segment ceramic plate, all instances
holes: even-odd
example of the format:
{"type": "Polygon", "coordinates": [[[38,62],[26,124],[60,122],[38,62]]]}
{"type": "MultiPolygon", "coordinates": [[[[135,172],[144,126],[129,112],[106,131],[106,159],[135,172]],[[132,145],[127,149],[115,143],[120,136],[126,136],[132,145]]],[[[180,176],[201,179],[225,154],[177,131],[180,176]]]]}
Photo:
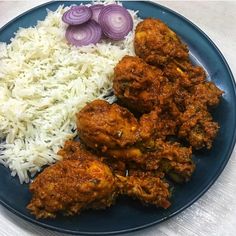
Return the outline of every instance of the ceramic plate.
{"type": "MultiPolygon", "coordinates": [[[[194,158],[196,165],[196,170],[192,177],[191,181],[186,184],[176,186],[171,200],[172,206],[166,210],[143,206],[139,202],[125,198],[120,198],[114,206],[105,210],[84,212],[80,215],[72,217],[61,217],[51,220],[37,220],[26,210],[26,206],[30,200],[31,196],[28,190],[28,185],[25,184],[21,185],[17,178],[12,178],[8,169],[0,165],[0,202],[11,211],[17,215],[29,221],[50,229],[66,233],[94,235],[98,234],[102,235],[109,234],[127,232],[139,229],[159,223],[175,215],[191,205],[194,202],[211,186],[221,173],[230,157],[235,141],[236,116],[235,113],[236,105],[235,86],[233,77],[227,64],[221,53],[210,39],[197,27],[188,20],[171,10],[159,5],[149,2],[132,1],[128,2],[124,2],[124,6],[131,9],[139,10],[139,16],[142,18],[152,17],[159,18],[169,25],[188,45],[190,50],[191,58],[195,63],[203,66],[208,75],[208,79],[212,81],[225,92],[218,107],[213,110],[213,117],[220,125],[220,130],[212,148],[210,151],[202,151],[195,153],[194,158]]],[[[76,2],[64,1],[59,2],[50,2],[30,10],[14,19],[6,25],[0,31],[0,41],[9,42],[10,38],[14,36],[19,27],[27,27],[35,25],[38,20],[43,20],[47,15],[46,9],[56,10],[60,4],[69,5],[76,2]]]]}

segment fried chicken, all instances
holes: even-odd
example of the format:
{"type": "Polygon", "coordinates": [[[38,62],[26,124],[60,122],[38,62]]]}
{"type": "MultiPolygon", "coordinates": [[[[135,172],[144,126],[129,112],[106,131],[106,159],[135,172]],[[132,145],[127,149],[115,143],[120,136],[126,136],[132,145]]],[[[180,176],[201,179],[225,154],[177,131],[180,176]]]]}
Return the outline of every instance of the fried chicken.
{"type": "Polygon", "coordinates": [[[80,213],[83,209],[102,209],[111,206],[114,202],[118,193],[117,187],[115,183],[115,178],[108,166],[97,160],[86,159],[79,159],[75,160],[66,160],[60,161],[53,165],[47,168],[37,176],[33,183],[30,184],[30,190],[33,195],[31,202],[27,207],[33,215],[34,214],[37,218],[54,218],[58,213],[62,213],[65,215],[72,215],[80,213]]]}
{"type": "Polygon", "coordinates": [[[119,190],[119,194],[126,195],[139,199],[142,203],[147,204],[152,204],[158,207],[166,208],[170,206],[169,197],[170,199],[169,185],[164,179],[164,173],[159,171],[145,171],[141,169],[136,167],[136,169],[132,168],[134,165],[132,164],[128,166],[121,160],[109,157],[100,157],[93,154],[83,146],[80,142],[74,141],[67,141],[64,146],[59,152],[63,157],[63,161],[64,159],[71,160],[82,159],[86,158],[99,160],[109,166],[114,175],[116,179],[116,184],[119,190]]]}
{"type": "Polygon", "coordinates": [[[202,67],[192,64],[189,57],[187,47],[173,31],[166,25],[158,19],[146,19],[139,23],[136,29],[134,45],[136,54],[141,58],[136,57],[126,56],[118,63],[114,70],[114,82],[113,86],[115,94],[121,103],[135,111],[146,113],[141,120],[148,120],[149,124],[145,123],[141,132],[144,136],[151,130],[156,134],[156,138],[164,140],[170,136],[176,136],[187,140],[194,149],[206,148],[210,149],[213,141],[217,134],[219,126],[212,118],[207,108],[218,105],[223,92],[212,82],[206,81],[206,74],[202,67]],[[159,114],[153,115],[154,110],[159,114]]]}
{"type": "Polygon", "coordinates": [[[139,23],[135,32],[134,45],[136,56],[124,56],[114,69],[113,89],[119,103],[126,107],[100,100],[96,100],[86,105],[77,115],[77,128],[80,141],[67,141],[58,153],[64,159],[46,169],[29,185],[33,196],[31,201],[27,207],[37,218],[54,218],[57,214],[72,215],[77,214],[86,209],[101,209],[111,206],[119,195],[126,195],[139,200],[143,203],[165,208],[170,206],[171,192],[166,178],[170,177],[175,183],[182,183],[190,180],[195,167],[192,157],[192,149],[211,148],[219,127],[218,123],[214,121],[209,111],[210,107],[215,106],[219,103],[222,92],[214,83],[206,80],[206,74],[202,67],[193,64],[190,60],[187,47],[173,31],[161,20],[149,18],[139,23]],[[184,138],[190,144],[185,147],[180,143],[184,138]]]}
{"type": "Polygon", "coordinates": [[[204,82],[206,78],[206,76],[205,72],[202,67],[194,65],[193,66],[189,60],[175,60],[177,59],[170,61],[167,64],[159,66],[163,72],[163,75],[170,81],[174,83],[178,83],[179,87],[188,89],[189,88],[197,84],[204,82]]]}
{"type": "Polygon", "coordinates": [[[117,183],[120,189],[122,194],[127,195],[135,199],[139,199],[142,203],[150,205],[150,204],[154,205],[158,207],[160,206],[166,209],[170,206],[170,202],[169,199],[170,197],[169,184],[163,180],[164,175],[165,174],[161,173],[154,174],[154,172],[130,171],[129,176],[125,176],[127,177],[117,175],[118,180],[117,183]]]}
{"type": "Polygon", "coordinates": [[[220,101],[220,98],[223,93],[220,89],[216,87],[216,85],[212,82],[204,81],[206,82],[202,83],[196,85],[192,88],[190,97],[187,99],[186,100],[186,106],[193,104],[198,104],[198,107],[201,102],[201,106],[205,106],[210,107],[218,105],[220,101]]]}
{"type": "Polygon", "coordinates": [[[63,147],[60,151],[59,149],[58,155],[62,156],[63,160],[79,160],[83,159],[98,160],[109,166],[109,167],[113,173],[114,174],[125,175],[126,173],[126,164],[122,161],[117,159],[104,157],[105,156],[99,156],[99,157],[94,153],[92,153],[92,150],[85,147],[81,142],[69,140],[65,142],[63,147]]]}
{"type": "Polygon", "coordinates": [[[139,122],[140,134],[142,142],[150,142],[150,140],[153,140],[158,138],[164,140],[166,140],[167,137],[172,136],[177,134],[177,129],[178,121],[174,112],[174,108],[171,112],[168,106],[166,106],[166,110],[162,111],[157,107],[149,113],[145,114],[144,114],[140,117],[139,122]]]}
{"type": "Polygon", "coordinates": [[[212,145],[213,141],[217,134],[219,127],[218,123],[213,121],[213,119],[211,115],[208,111],[206,107],[205,105],[200,102],[189,105],[186,110],[180,117],[181,123],[181,125],[178,132],[178,136],[187,140],[193,148],[198,149],[205,147],[209,149],[213,146],[212,145]]]}
{"type": "Polygon", "coordinates": [[[176,33],[171,30],[165,23],[158,19],[148,18],[139,23],[136,28],[135,33],[134,43],[135,51],[136,55],[145,60],[148,64],[155,65],[163,65],[174,59],[180,59],[184,60],[188,59],[188,50],[186,45],[182,43],[176,33]]]}
{"type": "Polygon", "coordinates": [[[85,146],[81,144],[81,142],[70,140],[69,140],[65,142],[63,148],[59,150],[58,155],[62,156],[63,160],[85,160],[89,159],[90,160],[94,160],[98,159],[98,157],[88,150],[85,146]]]}
{"type": "MultiPolygon", "coordinates": [[[[129,108],[142,113],[151,111],[158,103],[158,98],[161,91],[161,83],[165,82],[162,71],[157,68],[151,66],[144,62],[141,58],[137,57],[129,56],[124,56],[114,69],[113,87],[115,95],[129,108]]],[[[167,91],[165,91],[165,97],[168,97],[167,91]]]]}
{"type": "MultiPolygon", "coordinates": [[[[114,104],[112,105],[106,102],[95,101],[86,105],[77,115],[77,119],[78,133],[82,142],[89,147],[96,151],[101,155],[120,160],[126,163],[135,163],[145,170],[152,170],[163,169],[166,173],[173,172],[180,175],[183,180],[185,181],[189,180],[194,169],[194,165],[191,158],[192,156],[192,152],[191,148],[182,147],[181,144],[163,141],[158,136],[158,128],[161,129],[164,125],[161,121],[159,125],[158,115],[158,111],[154,111],[147,115],[142,116],[139,123],[135,117],[132,118],[132,123],[125,122],[121,122],[122,117],[117,115],[124,109],[118,105],[115,105],[117,114],[115,118],[113,115],[113,126],[101,125],[101,119],[95,123],[93,118],[97,116],[97,112],[102,118],[102,124],[107,124],[111,119],[110,114],[113,114],[114,104]],[[111,145],[107,142],[113,137],[114,129],[116,134],[117,127],[117,123],[119,130],[128,130],[134,124],[136,124],[135,131],[136,142],[130,143],[125,146],[123,145],[119,145],[119,140],[116,141],[117,145],[111,145]],[[102,126],[102,132],[106,134],[107,138],[100,141],[99,136],[97,137],[94,135],[102,126]],[[94,143],[102,143],[102,145],[89,145],[94,142],[95,138],[98,138],[94,143]],[[101,114],[102,109],[98,106],[106,107],[101,114]],[[92,135],[83,135],[89,133],[92,135]]],[[[115,138],[122,139],[122,136],[115,138]]],[[[163,132],[159,134],[163,137],[163,132]]],[[[164,132],[168,132],[167,128],[164,132]]]]}
{"type": "Polygon", "coordinates": [[[149,146],[143,147],[132,147],[124,149],[116,149],[118,150],[111,149],[107,150],[106,155],[109,157],[121,160],[128,164],[135,164],[137,167],[147,171],[160,170],[164,172],[169,176],[176,182],[185,182],[189,181],[195,169],[195,165],[192,159],[192,148],[182,147],[178,142],[165,142],[161,140],[157,140],[149,146]]]}
{"type": "Polygon", "coordinates": [[[135,111],[146,113],[151,111],[158,107],[162,111],[170,110],[175,119],[180,115],[180,112],[185,110],[187,105],[196,101],[211,106],[215,106],[219,103],[222,92],[219,88],[216,87],[214,83],[206,81],[205,73],[201,67],[191,65],[189,62],[182,62],[177,61],[169,62],[166,66],[162,67],[162,71],[147,64],[144,61],[137,57],[125,56],[116,66],[114,70],[114,78],[113,85],[114,93],[123,104],[135,111]]]}
{"type": "Polygon", "coordinates": [[[77,115],[77,127],[80,139],[88,146],[91,148],[97,148],[104,151],[109,148],[123,147],[134,144],[138,139],[138,123],[134,116],[127,109],[114,104],[111,105],[105,101],[101,100],[95,100],[84,107],[77,115]]]}
{"type": "Polygon", "coordinates": [[[152,204],[158,207],[168,208],[170,206],[169,197],[170,199],[169,185],[163,180],[164,174],[160,172],[149,172],[145,173],[141,171],[130,171],[128,176],[120,170],[126,170],[124,163],[115,159],[99,157],[86,150],[80,142],[72,141],[67,141],[63,149],[58,152],[64,159],[47,168],[40,174],[36,178],[30,185],[30,190],[33,196],[31,201],[27,207],[37,218],[54,218],[60,213],[67,215],[71,215],[78,214],[82,211],[88,209],[103,209],[112,205],[119,194],[123,195],[127,195],[137,199],[146,204],[152,204]]]}

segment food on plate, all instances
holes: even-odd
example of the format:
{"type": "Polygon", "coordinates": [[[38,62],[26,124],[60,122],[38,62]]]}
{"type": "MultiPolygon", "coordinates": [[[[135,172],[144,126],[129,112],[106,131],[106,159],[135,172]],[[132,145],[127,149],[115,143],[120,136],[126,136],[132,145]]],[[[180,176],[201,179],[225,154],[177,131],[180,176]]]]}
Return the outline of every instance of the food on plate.
{"type": "Polygon", "coordinates": [[[70,25],[78,25],[82,24],[86,22],[92,18],[93,13],[90,7],[83,5],[79,5],[81,6],[74,6],[72,7],[63,14],[62,19],[64,22],[70,25]]]}
{"type": "Polygon", "coordinates": [[[196,84],[198,84],[204,82],[206,78],[206,76],[205,72],[202,67],[194,65],[188,60],[175,59],[170,61],[164,65],[158,65],[163,71],[164,74],[170,81],[174,82],[178,82],[179,84],[185,88],[188,88],[196,84]]]}
{"type": "Polygon", "coordinates": [[[165,209],[169,207],[171,204],[169,200],[171,194],[169,190],[169,184],[163,179],[164,175],[163,173],[158,173],[138,171],[130,171],[129,175],[125,177],[123,176],[118,176],[119,181],[117,183],[122,194],[128,195],[129,196],[135,199],[139,199],[141,201],[146,204],[151,204],[156,206],[160,206],[165,209]]]}
{"type": "Polygon", "coordinates": [[[222,95],[222,91],[218,88],[216,86],[213,82],[204,81],[204,82],[197,84],[196,85],[192,87],[190,98],[189,97],[186,101],[186,106],[188,106],[190,104],[198,103],[200,102],[202,106],[209,107],[215,106],[219,104],[221,95],[222,95]]]}
{"type": "MultiPolygon", "coordinates": [[[[179,175],[179,179],[183,181],[188,181],[193,173],[195,166],[192,160],[192,152],[191,148],[183,147],[176,142],[164,141],[156,137],[157,130],[153,126],[151,131],[150,126],[151,122],[158,123],[156,120],[153,121],[149,119],[150,123],[143,119],[140,119],[141,123],[126,109],[116,104],[109,104],[108,102],[100,100],[95,100],[84,107],[77,115],[77,124],[78,134],[82,143],[101,155],[120,160],[128,164],[134,163],[145,170],[161,170],[172,176],[179,175]]],[[[148,115],[144,115],[146,120],[148,115]]]]}
{"type": "Polygon", "coordinates": [[[81,142],[73,141],[74,140],[69,140],[65,142],[63,148],[59,150],[58,155],[62,156],[63,160],[69,160],[86,159],[97,159],[97,157],[98,156],[94,155],[85,148],[84,145],[81,144],[81,142]]]}
{"type": "MultiPolygon", "coordinates": [[[[53,164],[61,158],[57,153],[68,139],[72,139],[77,135],[75,114],[89,101],[106,96],[109,101],[113,102],[115,97],[107,97],[112,88],[113,68],[124,55],[134,55],[133,39],[134,35],[134,28],[123,40],[117,41],[102,39],[96,45],[92,44],[81,47],[76,47],[68,43],[65,37],[67,24],[62,21],[62,15],[71,8],[60,6],[54,11],[49,10],[45,20],[40,21],[33,27],[19,29],[9,44],[0,43],[0,121],[0,138],[6,141],[0,143],[1,154],[0,163],[10,169],[12,176],[17,176],[21,183],[28,182],[37,172],[41,171],[43,166],[53,164]]],[[[140,20],[136,12],[129,10],[135,28],[140,20]]]]}
{"type": "Polygon", "coordinates": [[[127,9],[119,5],[115,4],[109,4],[103,8],[99,14],[98,21],[102,28],[104,34],[111,39],[115,40],[119,40],[124,39],[124,38],[133,28],[133,21],[131,16],[127,9]]]}
{"type": "Polygon", "coordinates": [[[151,136],[153,140],[158,138],[164,140],[168,139],[170,137],[175,135],[177,131],[178,119],[177,121],[176,116],[174,112],[167,106],[163,111],[157,107],[155,109],[148,113],[142,114],[142,115],[139,120],[140,126],[140,135],[142,136],[142,140],[145,141],[149,141],[151,136]]]}
{"type": "Polygon", "coordinates": [[[84,107],[81,112],[77,113],[77,127],[79,136],[82,141],[88,146],[92,148],[96,148],[105,151],[110,148],[118,148],[123,147],[134,144],[139,138],[138,122],[132,113],[125,108],[118,106],[120,105],[114,104],[110,105],[109,103],[103,100],[95,100],[84,107]]]}
{"type": "Polygon", "coordinates": [[[27,207],[30,211],[33,214],[38,218],[51,218],[55,217],[57,213],[61,212],[67,215],[72,215],[80,213],[83,209],[102,209],[108,207],[113,204],[117,194],[117,189],[114,176],[108,166],[97,160],[88,159],[69,160],[63,160],[47,168],[35,178],[34,182],[30,186],[30,190],[33,195],[31,202],[27,207]]]}
{"type": "Polygon", "coordinates": [[[93,4],[68,7],[59,7],[55,13],[49,12],[46,19],[33,28],[19,30],[10,44],[1,46],[0,90],[2,99],[0,103],[1,137],[7,140],[0,145],[1,152],[0,162],[11,168],[12,175],[18,175],[21,183],[30,181],[29,174],[34,175],[45,165],[53,164],[42,171],[30,184],[32,199],[26,208],[38,218],[55,218],[58,214],[71,215],[77,214],[86,209],[103,209],[111,206],[121,194],[140,200],[145,205],[153,205],[167,209],[171,204],[171,189],[174,183],[182,184],[190,180],[196,167],[192,157],[195,150],[205,148],[210,149],[219,129],[219,125],[212,117],[209,109],[219,104],[222,92],[213,82],[207,81],[205,71],[199,66],[193,65],[188,54],[188,47],[180,39],[176,33],[160,20],[149,18],[142,21],[137,17],[136,13],[117,4],[93,4]],[[109,97],[112,88],[116,96],[109,97]],[[72,140],[78,133],[79,141],[72,140]]]}
{"type": "Polygon", "coordinates": [[[158,123],[162,120],[167,120],[167,125],[170,129],[169,135],[173,135],[186,139],[193,148],[198,149],[205,147],[210,148],[219,128],[217,122],[214,122],[211,115],[208,110],[211,107],[217,105],[223,92],[212,82],[207,81],[205,72],[201,67],[193,65],[188,56],[188,47],[182,43],[178,37],[169,27],[159,20],[155,19],[145,19],[136,26],[134,45],[136,54],[143,59],[141,59],[136,56],[124,56],[114,69],[114,79],[113,86],[114,92],[121,103],[137,112],[146,113],[154,110],[159,110],[159,117],[163,117],[156,122],[158,123]]]}
{"type": "Polygon", "coordinates": [[[204,107],[201,102],[195,102],[194,104],[188,105],[186,111],[185,111],[181,114],[179,118],[181,123],[178,132],[178,136],[182,138],[185,138],[190,144],[190,145],[196,149],[200,149],[205,147],[209,149],[212,147],[212,143],[217,134],[219,127],[218,123],[214,121],[211,115],[207,109],[205,105],[204,107]]]}
{"type": "Polygon", "coordinates": [[[116,4],[110,4],[106,5],[100,4],[96,4],[89,7],[83,5],[77,6],[73,6],[67,11],[63,14],[62,19],[65,23],[69,24],[66,30],[66,38],[69,43],[78,47],[79,47],[91,44],[95,44],[99,42],[102,38],[102,34],[109,38],[113,40],[120,40],[124,39],[133,28],[133,21],[132,17],[127,9],[120,5],[116,4]]]}
{"type": "Polygon", "coordinates": [[[135,146],[127,148],[119,149],[109,149],[103,154],[110,158],[118,159],[132,166],[133,165],[144,170],[148,170],[151,171],[156,170],[160,170],[166,173],[171,178],[176,182],[180,183],[190,181],[192,174],[195,169],[195,165],[192,159],[192,152],[191,148],[183,147],[177,142],[165,142],[161,140],[156,140],[153,146],[151,146],[151,152],[149,146],[140,148],[135,146]]]}
{"type": "Polygon", "coordinates": [[[72,215],[77,214],[86,209],[103,209],[112,205],[117,198],[118,194],[127,195],[139,200],[146,204],[153,204],[165,208],[171,206],[169,201],[170,195],[168,183],[164,181],[162,173],[152,173],[137,171],[131,171],[129,176],[125,176],[121,175],[117,172],[112,172],[108,165],[104,164],[101,159],[83,148],[79,142],[72,141],[68,141],[63,149],[58,153],[63,156],[63,160],[47,168],[35,178],[34,182],[30,184],[30,190],[33,196],[31,201],[27,207],[37,218],[55,218],[57,214],[61,213],[65,215],[72,215]]]}
{"type": "Polygon", "coordinates": [[[100,4],[95,4],[89,7],[92,11],[92,17],[91,19],[95,20],[98,24],[98,18],[101,11],[105,6],[106,5],[100,4]]]}
{"type": "Polygon", "coordinates": [[[189,56],[188,53],[188,49],[186,45],[182,43],[180,39],[175,32],[168,27],[165,23],[158,19],[148,18],[138,24],[135,31],[134,46],[136,55],[143,59],[148,63],[154,65],[162,65],[168,63],[170,60],[177,59],[187,60],[189,56]]]}
{"type": "Polygon", "coordinates": [[[65,36],[67,40],[67,41],[76,46],[85,46],[91,44],[95,44],[99,42],[102,36],[102,31],[101,26],[96,22],[97,21],[91,20],[81,25],[71,25],[67,28],[65,36]]]}
{"type": "Polygon", "coordinates": [[[161,70],[153,66],[151,66],[146,63],[140,58],[136,56],[125,56],[119,62],[116,66],[114,70],[114,74],[113,87],[115,95],[128,107],[137,111],[142,112],[146,112],[151,111],[157,104],[158,106],[159,98],[162,89],[161,84],[166,81],[161,70]]]}
{"type": "Polygon", "coordinates": [[[98,159],[104,163],[104,164],[108,165],[114,174],[117,174],[125,176],[127,168],[125,163],[119,160],[112,158],[108,158],[101,156],[99,157],[86,148],[81,142],[68,140],[70,141],[66,141],[63,147],[58,153],[61,157],[62,155],[63,160],[68,160],[87,159],[98,159]]]}
{"type": "Polygon", "coordinates": [[[146,112],[152,110],[151,112],[144,115],[143,119],[147,118],[150,126],[153,123],[151,130],[156,129],[156,135],[164,139],[170,135],[177,135],[188,140],[193,147],[197,149],[204,147],[210,148],[219,128],[217,123],[213,121],[211,115],[208,111],[208,107],[218,105],[222,91],[215,86],[212,82],[203,81],[199,84],[195,82],[190,86],[185,87],[179,78],[174,81],[163,75],[159,69],[150,66],[137,57],[125,56],[115,67],[113,87],[116,95],[122,104],[138,112],[146,112]],[[152,117],[151,119],[147,117],[152,117]]]}

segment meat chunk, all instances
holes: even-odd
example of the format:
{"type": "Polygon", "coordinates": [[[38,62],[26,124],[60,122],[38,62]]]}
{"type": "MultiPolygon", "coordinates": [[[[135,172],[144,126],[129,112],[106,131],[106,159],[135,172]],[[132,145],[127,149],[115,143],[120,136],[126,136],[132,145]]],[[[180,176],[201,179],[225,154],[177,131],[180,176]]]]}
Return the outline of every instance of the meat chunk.
{"type": "Polygon", "coordinates": [[[136,171],[135,172],[131,172],[130,171],[129,176],[124,177],[122,176],[117,176],[118,180],[117,183],[119,187],[122,194],[130,196],[135,199],[138,199],[143,203],[147,205],[151,204],[157,206],[157,207],[168,208],[170,205],[169,197],[170,198],[169,184],[163,180],[164,174],[162,173],[154,174],[150,172],[146,172],[136,171]]]}
{"type": "Polygon", "coordinates": [[[194,65],[188,60],[180,60],[173,59],[175,60],[170,61],[166,64],[160,67],[163,71],[164,76],[168,78],[168,80],[169,80],[174,83],[178,83],[180,88],[188,88],[198,84],[204,82],[206,78],[206,76],[205,72],[202,67],[194,65]]]}
{"type": "Polygon", "coordinates": [[[169,61],[175,59],[180,59],[184,60],[188,59],[188,50],[186,45],[181,42],[181,41],[174,31],[173,31],[164,23],[158,19],[148,18],[139,23],[136,28],[134,41],[135,53],[140,57],[144,59],[148,64],[155,65],[164,65],[169,61]]]}
{"type": "Polygon", "coordinates": [[[218,123],[213,121],[213,119],[211,115],[204,104],[195,102],[194,104],[189,105],[184,113],[180,116],[181,124],[180,128],[179,129],[178,136],[184,138],[189,142],[192,147],[196,149],[200,149],[204,147],[210,149],[212,146],[213,141],[217,134],[219,127],[218,123]]]}
{"type": "Polygon", "coordinates": [[[151,149],[151,153],[150,151],[145,153],[146,157],[145,156],[146,161],[145,164],[147,170],[157,169],[164,172],[172,178],[174,176],[173,180],[177,182],[184,182],[189,181],[195,169],[195,165],[192,159],[192,151],[191,147],[185,147],[181,146],[178,142],[166,142],[160,139],[156,139],[151,149]],[[176,175],[178,177],[178,181],[177,179],[176,175]]]}
{"type": "Polygon", "coordinates": [[[137,198],[142,202],[146,204],[153,204],[158,207],[162,207],[166,208],[170,206],[169,197],[170,199],[169,187],[168,183],[164,181],[164,173],[157,171],[144,171],[140,169],[131,169],[121,160],[109,157],[100,157],[93,154],[89,151],[85,149],[83,145],[79,142],[73,141],[67,141],[64,146],[62,150],[58,152],[63,155],[63,159],[67,157],[67,160],[80,160],[87,157],[87,158],[92,159],[94,158],[101,161],[109,166],[115,176],[117,188],[119,189],[119,194],[123,195],[127,195],[132,197],[137,198]]]}
{"type": "Polygon", "coordinates": [[[144,147],[143,146],[137,147],[132,147],[128,149],[108,150],[106,154],[110,157],[118,159],[128,164],[132,163],[139,168],[144,170],[149,171],[157,170],[162,171],[172,178],[175,182],[185,182],[189,181],[195,169],[195,165],[192,159],[192,148],[182,147],[178,142],[165,142],[159,139],[154,142],[144,147]]]}
{"type": "Polygon", "coordinates": [[[77,115],[77,127],[80,138],[86,145],[92,148],[97,148],[104,151],[109,148],[122,147],[133,144],[137,141],[139,137],[138,132],[138,123],[133,114],[129,112],[126,108],[121,107],[115,104],[110,105],[108,102],[101,100],[95,100],[84,107],[77,115]]]}
{"type": "Polygon", "coordinates": [[[82,160],[86,159],[93,160],[98,160],[102,162],[108,166],[112,170],[113,174],[125,175],[126,171],[126,165],[123,161],[112,158],[102,157],[104,156],[99,156],[94,153],[92,153],[92,150],[88,150],[81,142],[77,141],[66,141],[63,148],[58,152],[58,155],[62,156],[64,161],[65,160],[82,160]]]}
{"type": "Polygon", "coordinates": [[[88,160],[86,159],[93,160],[97,160],[98,158],[98,157],[86,149],[86,147],[78,141],[69,140],[65,142],[63,148],[59,150],[58,155],[62,156],[63,158],[63,160],[88,160]]]}
{"type": "Polygon", "coordinates": [[[139,112],[148,112],[152,110],[158,103],[158,97],[161,91],[161,83],[165,82],[162,71],[145,63],[143,60],[137,57],[125,56],[116,66],[114,70],[114,74],[113,87],[115,95],[123,102],[127,107],[139,112]]]}
{"type": "Polygon", "coordinates": [[[142,140],[142,142],[150,142],[150,140],[154,140],[158,138],[164,140],[169,136],[172,136],[177,134],[177,130],[178,120],[177,118],[178,114],[172,114],[173,110],[171,112],[168,108],[168,106],[165,106],[166,110],[162,111],[157,107],[149,113],[145,114],[143,114],[140,118],[139,122],[140,126],[140,133],[142,140]]]}
{"type": "Polygon", "coordinates": [[[113,119],[114,127],[117,122],[119,129],[123,129],[119,124],[126,124],[129,128],[132,124],[136,124],[135,133],[136,141],[130,142],[127,146],[117,145],[110,145],[110,139],[102,139],[102,145],[91,145],[94,141],[95,134],[98,129],[103,128],[101,132],[105,133],[107,137],[112,137],[113,130],[110,126],[104,125],[100,126],[100,121],[89,126],[90,123],[93,123],[94,117],[96,117],[96,113],[91,114],[87,114],[87,110],[94,110],[100,111],[105,104],[107,109],[103,111],[102,117],[102,122],[106,124],[113,118],[113,114],[111,111],[115,106],[117,111],[122,108],[118,105],[113,104],[113,105],[103,101],[102,103],[92,102],[79,112],[77,116],[78,118],[77,123],[80,139],[86,145],[91,148],[101,156],[102,155],[119,160],[128,164],[130,163],[134,163],[146,170],[154,170],[163,169],[165,173],[174,172],[178,175],[185,181],[189,180],[194,169],[194,165],[192,161],[192,152],[191,148],[182,147],[181,145],[176,142],[174,143],[165,141],[161,139],[172,132],[168,127],[171,127],[171,122],[167,123],[165,128],[165,120],[161,121],[158,116],[158,110],[154,111],[149,114],[143,115],[138,123],[135,116],[130,124],[129,124],[121,120],[125,117],[117,116],[113,119]],[[92,135],[83,135],[88,132],[92,135]],[[86,125],[83,125],[86,118],[86,125]]]}
{"type": "Polygon", "coordinates": [[[209,107],[218,105],[220,101],[220,98],[223,93],[219,88],[218,89],[214,83],[205,81],[206,82],[202,83],[196,85],[192,88],[191,95],[190,99],[186,99],[186,103],[188,104],[186,105],[198,103],[197,104],[201,103],[201,105],[204,105],[209,107]]]}
{"type": "Polygon", "coordinates": [[[169,61],[166,65],[162,67],[164,76],[156,78],[153,73],[148,74],[148,70],[154,69],[137,57],[125,56],[118,64],[115,69],[114,86],[115,94],[126,106],[142,113],[145,112],[139,122],[140,135],[143,142],[150,141],[150,137],[155,137],[164,140],[169,136],[177,135],[178,137],[185,138],[194,148],[199,149],[204,147],[211,148],[213,140],[216,136],[219,127],[217,123],[213,121],[210,114],[207,109],[210,107],[215,106],[219,103],[222,92],[213,82],[206,81],[205,74],[202,68],[190,64],[189,62],[177,60],[169,61]],[[146,88],[145,81],[149,81],[146,88]],[[143,94],[147,96],[147,98],[143,94]]]}
{"type": "Polygon", "coordinates": [[[97,160],[78,160],[63,160],[47,168],[37,176],[33,183],[30,184],[30,190],[33,195],[31,202],[27,207],[30,211],[33,214],[38,218],[54,218],[58,212],[67,215],[72,215],[80,213],[82,210],[90,208],[95,209],[102,209],[108,207],[113,204],[118,192],[115,182],[115,178],[109,168],[104,164],[97,160]]]}

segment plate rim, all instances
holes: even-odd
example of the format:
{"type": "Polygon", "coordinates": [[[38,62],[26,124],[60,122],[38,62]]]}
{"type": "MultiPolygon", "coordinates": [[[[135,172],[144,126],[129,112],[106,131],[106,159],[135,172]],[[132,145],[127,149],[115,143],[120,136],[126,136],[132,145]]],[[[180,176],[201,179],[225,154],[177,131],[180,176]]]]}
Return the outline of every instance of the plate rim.
{"type": "MultiPolygon", "coordinates": [[[[46,223],[40,222],[36,219],[31,218],[25,215],[19,211],[15,209],[6,203],[0,197],[0,204],[10,211],[10,212],[24,220],[38,226],[42,227],[46,229],[51,230],[62,233],[70,234],[75,235],[112,235],[132,232],[156,225],[167,220],[168,219],[172,218],[183,211],[189,207],[204,195],[216,181],[219,177],[225,168],[232,154],[236,141],[236,128],[235,126],[231,142],[227,151],[227,155],[222,164],[214,176],[204,188],[190,201],[182,207],[177,210],[169,215],[162,218],[162,219],[151,222],[140,226],[134,227],[128,229],[116,230],[109,232],[108,231],[102,232],[101,231],[97,232],[82,231],[65,229],[59,228],[55,226],[49,225],[46,223]]],[[[176,16],[181,19],[186,23],[199,32],[208,42],[212,46],[219,56],[224,64],[225,67],[231,80],[234,94],[234,97],[236,97],[236,83],[232,72],[228,63],[220,50],[217,46],[206,33],[202,30],[194,23],[186,17],[172,9],[155,2],[147,0],[149,1],[140,1],[152,5],[168,12],[176,16]]],[[[18,15],[9,21],[0,28],[0,33],[8,27],[8,26],[22,17],[33,11],[48,5],[52,3],[59,2],[63,5],[67,1],[49,1],[31,8],[18,15]]],[[[81,0],[77,2],[84,2],[81,0]]]]}

